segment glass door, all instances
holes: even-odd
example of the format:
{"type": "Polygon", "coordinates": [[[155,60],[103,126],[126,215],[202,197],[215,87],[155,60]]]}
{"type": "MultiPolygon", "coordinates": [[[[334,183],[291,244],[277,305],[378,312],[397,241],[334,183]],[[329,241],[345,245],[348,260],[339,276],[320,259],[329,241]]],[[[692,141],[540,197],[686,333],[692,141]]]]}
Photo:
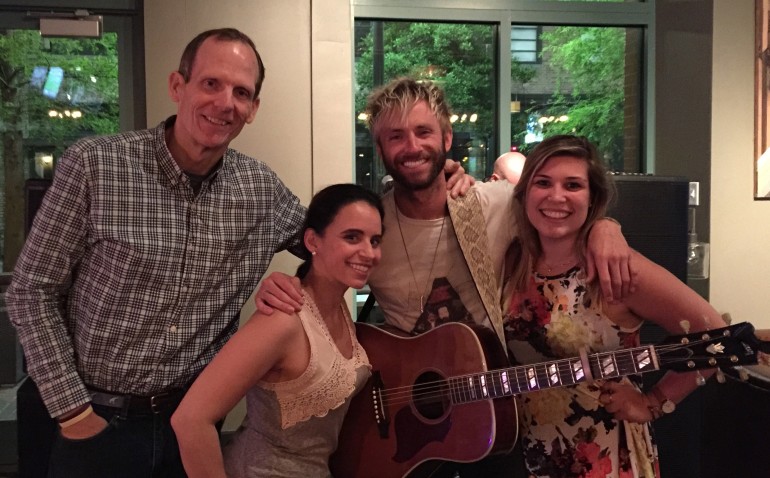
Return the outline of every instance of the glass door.
{"type": "Polygon", "coordinates": [[[0,117],[0,273],[10,273],[13,269],[35,211],[55,172],[57,162],[64,150],[79,138],[113,133],[143,125],[144,107],[134,108],[137,97],[143,102],[143,94],[134,96],[131,17],[104,17],[104,29],[101,38],[43,37],[38,29],[39,18],[27,12],[17,11],[2,12],[0,8],[0,117]]]}
{"type": "MultiPolygon", "coordinates": [[[[64,150],[79,138],[139,128],[145,125],[144,73],[141,6],[125,0],[83,0],[82,8],[100,8],[89,13],[103,16],[103,35],[99,38],[42,37],[39,30],[39,18],[26,7],[13,5],[9,0],[0,0],[0,444],[0,476],[18,476],[45,476],[49,443],[39,434],[30,436],[30,423],[37,423],[37,401],[21,393],[25,385],[21,349],[5,312],[4,293],[33,217],[56,171],[57,162],[64,150]],[[19,444],[16,430],[27,429],[19,444]],[[22,426],[21,415],[27,416],[22,426]]],[[[73,2],[62,0],[41,0],[38,4],[53,8],[58,13],[74,13],[73,2]]]]}

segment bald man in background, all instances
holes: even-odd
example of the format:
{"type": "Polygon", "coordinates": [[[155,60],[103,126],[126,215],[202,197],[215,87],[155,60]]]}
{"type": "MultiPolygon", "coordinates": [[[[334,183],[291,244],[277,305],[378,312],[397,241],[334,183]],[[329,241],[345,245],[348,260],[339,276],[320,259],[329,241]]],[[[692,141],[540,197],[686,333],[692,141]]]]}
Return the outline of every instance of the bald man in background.
{"type": "Polygon", "coordinates": [[[506,152],[497,158],[494,165],[493,173],[490,177],[489,181],[497,181],[503,179],[514,185],[518,182],[526,158],[522,153],[516,152],[506,152]]]}

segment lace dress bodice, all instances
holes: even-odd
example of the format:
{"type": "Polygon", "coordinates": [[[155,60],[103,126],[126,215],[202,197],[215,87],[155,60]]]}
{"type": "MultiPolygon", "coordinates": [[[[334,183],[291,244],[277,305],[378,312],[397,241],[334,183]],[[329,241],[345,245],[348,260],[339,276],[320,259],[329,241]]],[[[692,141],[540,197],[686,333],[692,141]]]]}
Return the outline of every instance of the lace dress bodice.
{"type": "Polygon", "coordinates": [[[353,324],[346,306],[341,304],[353,345],[352,357],[348,359],[340,353],[309,294],[304,293],[304,308],[298,313],[310,343],[310,359],[306,369],[298,378],[284,382],[260,382],[247,393],[247,416],[232,443],[225,450],[225,463],[228,477],[290,477],[305,476],[322,477],[329,476],[328,459],[337,446],[338,435],[351,398],[362,388],[370,374],[370,366],[365,352],[356,339],[353,324]]]}

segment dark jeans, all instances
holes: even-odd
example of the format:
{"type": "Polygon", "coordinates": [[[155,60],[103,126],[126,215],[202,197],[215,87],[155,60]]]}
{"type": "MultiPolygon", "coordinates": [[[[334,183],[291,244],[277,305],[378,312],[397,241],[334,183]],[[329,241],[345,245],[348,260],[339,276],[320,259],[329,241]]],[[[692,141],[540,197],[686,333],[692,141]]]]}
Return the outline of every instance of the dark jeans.
{"type": "Polygon", "coordinates": [[[48,472],[49,458],[59,428],[55,421],[50,417],[37,388],[31,378],[27,377],[17,391],[18,452],[19,456],[18,465],[19,478],[45,478],[48,472]]]}
{"type": "Polygon", "coordinates": [[[186,477],[181,461],[176,438],[170,423],[171,409],[158,414],[138,415],[122,415],[118,409],[94,405],[94,411],[108,422],[107,428],[95,436],[84,440],[69,440],[58,433],[53,447],[48,474],[49,478],[139,478],[162,477],[167,478],[186,477]]]}

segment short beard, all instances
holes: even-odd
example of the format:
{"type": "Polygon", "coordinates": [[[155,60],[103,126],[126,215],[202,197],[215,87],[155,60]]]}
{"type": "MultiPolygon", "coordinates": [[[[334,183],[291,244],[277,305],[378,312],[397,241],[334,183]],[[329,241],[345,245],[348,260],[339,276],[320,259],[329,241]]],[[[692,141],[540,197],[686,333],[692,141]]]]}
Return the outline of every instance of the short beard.
{"type": "Polygon", "coordinates": [[[442,143],[440,152],[434,151],[428,152],[431,164],[431,168],[428,177],[422,181],[411,181],[398,171],[391,168],[388,162],[383,161],[387,173],[393,177],[394,183],[405,189],[412,191],[419,191],[427,189],[434,184],[438,175],[442,173],[445,165],[447,154],[446,149],[442,143]]]}

